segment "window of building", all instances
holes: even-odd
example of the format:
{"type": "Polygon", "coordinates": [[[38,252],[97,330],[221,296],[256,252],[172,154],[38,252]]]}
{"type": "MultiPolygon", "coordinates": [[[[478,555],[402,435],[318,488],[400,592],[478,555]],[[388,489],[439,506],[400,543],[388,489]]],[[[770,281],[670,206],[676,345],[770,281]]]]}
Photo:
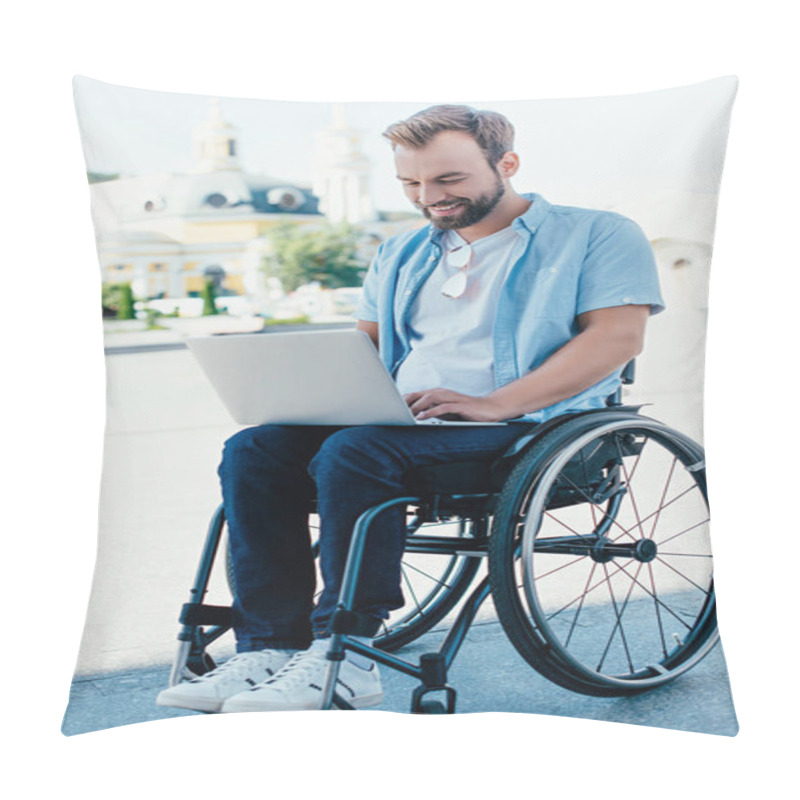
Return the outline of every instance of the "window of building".
{"type": "Polygon", "coordinates": [[[209,205],[215,208],[220,208],[227,204],[228,200],[224,194],[217,192],[209,194],[204,201],[209,205]]]}

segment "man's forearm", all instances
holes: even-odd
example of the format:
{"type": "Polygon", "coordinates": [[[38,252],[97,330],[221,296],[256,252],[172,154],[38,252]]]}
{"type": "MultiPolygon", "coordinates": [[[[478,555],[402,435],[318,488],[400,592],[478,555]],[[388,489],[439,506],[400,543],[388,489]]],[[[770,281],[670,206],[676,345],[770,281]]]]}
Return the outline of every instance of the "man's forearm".
{"type": "Polygon", "coordinates": [[[576,395],[608,376],[641,352],[641,338],[629,331],[609,332],[601,328],[589,328],[581,333],[556,352],[539,367],[526,375],[492,392],[488,398],[500,404],[504,409],[504,418],[511,419],[549,406],[576,395]]]}

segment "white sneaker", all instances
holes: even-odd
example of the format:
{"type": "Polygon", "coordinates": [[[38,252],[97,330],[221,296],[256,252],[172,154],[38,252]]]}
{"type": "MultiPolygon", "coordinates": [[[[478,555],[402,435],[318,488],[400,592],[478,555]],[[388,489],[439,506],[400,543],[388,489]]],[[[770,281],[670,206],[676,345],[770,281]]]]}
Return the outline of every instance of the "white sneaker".
{"type": "Polygon", "coordinates": [[[277,674],[288,662],[296,651],[274,650],[263,650],[238,654],[210,672],[164,690],[158,696],[155,702],[159,705],[209,712],[218,712],[227,698],[259,684],[277,674]]]}
{"type": "MultiPolygon", "coordinates": [[[[314,710],[320,708],[324,681],[329,662],[325,657],[325,650],[311,649],[296,654],[276,676],[256,687],[238,694],[225,701],[222,708],[223,713],[232,712],[296,710],[314,710]]],[[[357,709],[377,705],[384,700],[377,665],[372,661],[366,670],[346,659],[341,662],[335,691],[357,709]]]]}

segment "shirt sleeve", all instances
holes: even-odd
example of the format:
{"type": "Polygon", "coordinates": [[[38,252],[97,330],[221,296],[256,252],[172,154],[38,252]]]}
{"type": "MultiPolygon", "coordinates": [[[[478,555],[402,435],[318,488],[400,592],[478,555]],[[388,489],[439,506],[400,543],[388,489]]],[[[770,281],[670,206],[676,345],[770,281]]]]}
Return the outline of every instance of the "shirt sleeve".
{"type": "Polygon", "coordinates": [[[362,293],[354,314],[356,319],[372,322],[378,322],[378,297],[380,280],[379,269],[379,263],[383,249],[383,243],[381,243],[372,261],[362,284],[362,293]]]}
{"type": "Polygon", "coordinates": [[[601,308],[629,305],[650,305],[652,315],[664,311],[664,303],[660,292],[657,269],[652,248],[644,233],[636,223],[626,218],[616,218],[615,223],[598,232],[590,244],[581,270],[578,289],[577,314],[601,308]]]}

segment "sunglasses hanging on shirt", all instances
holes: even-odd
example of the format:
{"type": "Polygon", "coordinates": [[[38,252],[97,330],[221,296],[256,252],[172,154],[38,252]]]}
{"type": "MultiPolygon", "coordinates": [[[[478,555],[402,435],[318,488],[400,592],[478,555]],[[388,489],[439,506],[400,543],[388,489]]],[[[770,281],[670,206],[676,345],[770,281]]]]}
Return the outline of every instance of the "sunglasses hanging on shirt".
{"type": "Polygon", "coordinates": [[[456,248],[447,252],[445,259],[448,266],[458,269],[459,271],[447,279],[444,283],[441,288],[442,295],[451,299],[459,299],[464,293],[467,286],[467,270],[470,264],[472,256],[472,247],[468,244],[456,248]]]}

